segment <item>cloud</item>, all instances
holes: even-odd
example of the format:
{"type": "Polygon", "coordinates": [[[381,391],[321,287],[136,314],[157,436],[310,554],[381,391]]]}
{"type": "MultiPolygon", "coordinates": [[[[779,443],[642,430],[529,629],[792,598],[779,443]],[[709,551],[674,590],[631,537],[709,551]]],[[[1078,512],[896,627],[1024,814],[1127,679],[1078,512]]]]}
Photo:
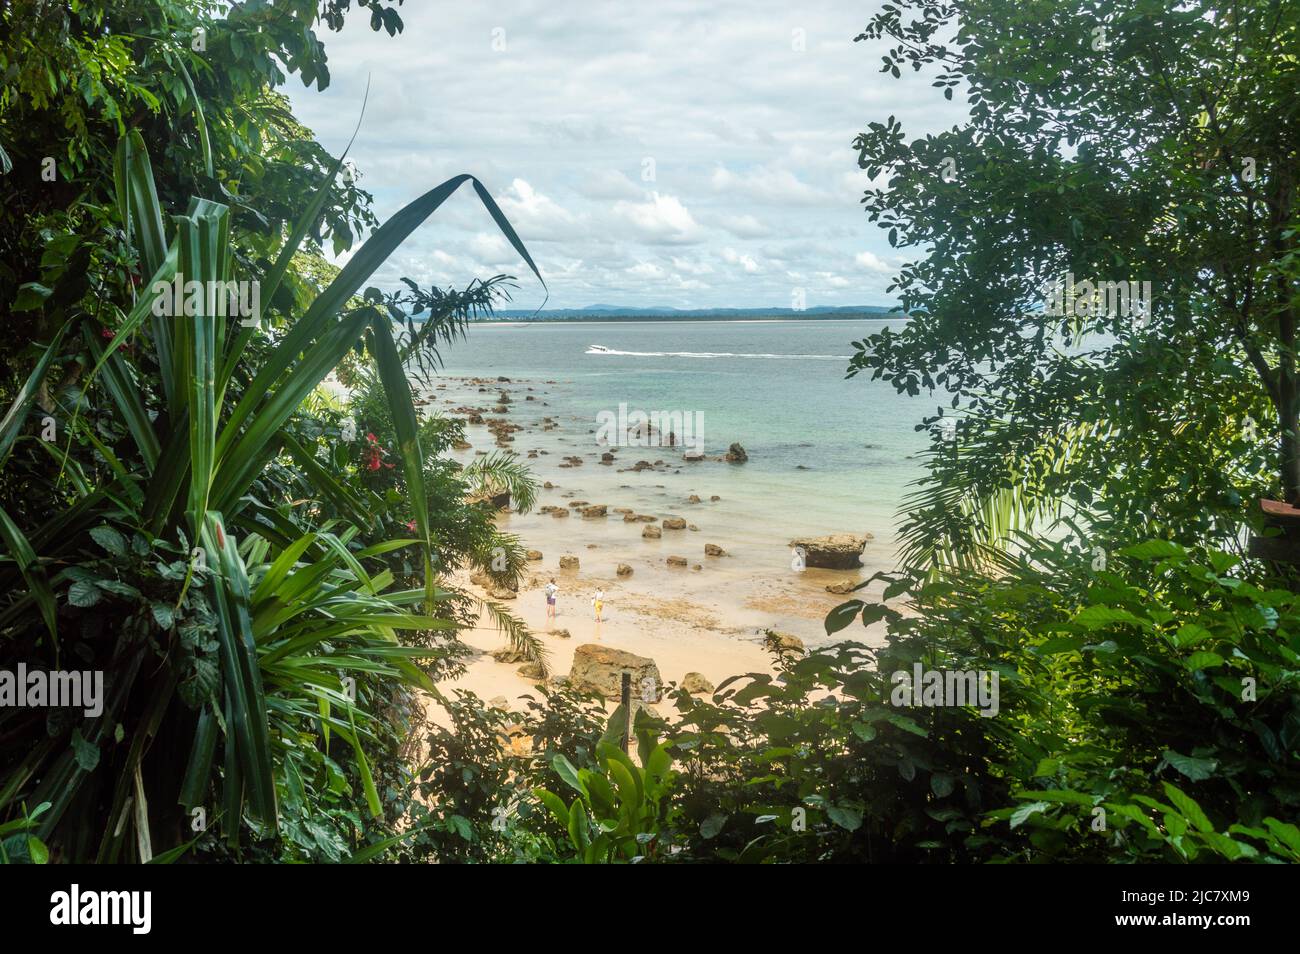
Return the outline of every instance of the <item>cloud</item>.
{"type": "Polygon", "coordinates": [[[771,235],[771,230],[751,214],[741,214],[739,215],[725,215],[720,217],[718,223],[723,229],[736,237],[745,239],[765,237],[771,235]]]}
{"type": "Polygon", "coordinates": [[[806,183],[788,169],[760,167],[741,173],[734,172],[719,164],[713,174],[711,182],[715,190],[740,196],[755,201],[774,205],[799,206],[828,204],[832,199],[829,194],[806,183]]]}
{"type": "Polygon", "coordinates": [[[747,273],[756,273],[761,270],[755,259],[750,254],[740,253],[730,247],[722,249],[722,257],[727,263],[738,265],[747,273]]]}
{"type": "Polygon", "coordinates": [[[578,235],[578,218],[553,200],[535,189],[525,180],[516,178],[498,203],[519,234],[527,240],[554,241],[578,235]]]}
{"type": "MultiPolygon", "coordinates": [[[[839,0],[804,0],[796,12],[779,0],[660,0],[651,18],[633,4],[565,6],[536,0],[500,0],[492,4],[403,4],[405,30],[395,37],[370,30],[364,15],[353,15],[340,33],[320,31],[332,68],[327,91],[307,90],[293,77],[284,88],[297,115],[333,155],[341,153],[355,126],[368,82],[372,85],[363,124],[351,151],[380,222],[450,176],[469,171],[485,182],[548,279],[551,307],[579,307],[594,303],[688,307],[789,305],[792,287],[807,287],[810,305],[836,295],[841,303],[893,304],[884,292],[896,253],[857,201],[870,184],[850,143],[868,124],[895,114],[910,139],[939,132],[965,120],[966,103],[945,101],[926,72],[870,81],[886,43],[854,40],[863,27],[863,13],[839,0]],[[653,179],[642,179],[645,159],[654,159],[653,179]],[[802,50],[792,42],[795,28],[803,30],[802,50]]],[[[372,283],[394,290],[402,277],[457,287],[499,271],[520,276],[516,307],[537,305],[543,295],[469,189],[463,187],[376,272],[372,283]]]]}
{"type": "Polygon", "coordinates": [[[876,255],[868,251],[861,251],[854,258],[855,263],[866,270],[883,274],[892,274],[895,270],[876,255]]]}
{"type": "Polygon", "coordinates": [[[675,196],[652,192],[643,202],[618,201],[613,208],[614,214],[633,228],[641,240],[653,244],[684,244],[699,240],[700,227],[686,207],[675,196]]]}

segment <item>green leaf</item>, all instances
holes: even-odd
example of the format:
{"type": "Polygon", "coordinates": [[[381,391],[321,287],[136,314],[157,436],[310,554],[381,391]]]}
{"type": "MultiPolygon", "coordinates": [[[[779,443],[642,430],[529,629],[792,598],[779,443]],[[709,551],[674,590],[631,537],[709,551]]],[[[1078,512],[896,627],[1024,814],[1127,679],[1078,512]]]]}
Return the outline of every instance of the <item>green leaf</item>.
{"type": "Polygon", "coordinates": [[[847,806],[843,806],[831,804],[826,807],[827,815],[834,824],[850,832],[855,831],[862,826],[863,814],[861,810],[847,806]]]}
{"type": "Polygon", "coordinates": [[[1165,761],[1176,770],[1191,780],[1196,781],[1202,781],[1212,777],[1218,766],[1217,760],[1205,758],[1196,758],[1183,755],[1175,751],[1166,749],[1162,754],[1165,761]]]}
{"type": "Polygon", "coordinates": [[[1206,833],[1214,832],[1214,827],[1197,802],[1176,787],[1166,781],[1162,786],[1170,800],[1182,814],[1199,832],[1206,833]]]}
{"type": "Polygon", "coordinates": [[[49,860],[49,851],[46,845],[38,838],[34,836],[28,836],[27,841],[28,855],[32,863],[41,865],[48,864],[49,860]]]}
{"type": "Polygon", "coordinates": [[[552,766],[558,776],[577,792],[585,797],[589,794],[586,787],[582,782],[577,770],[563,754],[557,754],[552,761],[552,766]]]}
{"type": "Polygon", "coordinates": [[[89,581],[83,580],[78,580],[71,585],[68,592],[68,600],[71,605],[83,608],[94,606],[100,601],[102,594],[98,587],[89,581]]]}
{"type": "Polygon", "coordinates": [[[711,839],[717,836],[723,829],[729,816],[725,813],[719,812],[714,812],[707,816],[701,824],[699,829],[702,837],[707,840],[711,839]]]}
{"type": "Polygon", "coordinates": [[[175,621],[175,614],[172,605],[161,603],[153,603],[151,606],[151,612],[154,619],[162,630],[170,630],[175,621]]]}
{"type": "Polygon", "coordinates": [[[1102,605],[1093,605],[1083,609],[1074,618],[1074,622],[1090,630],[1102,628],[1118,623],[1132,624],[1141,627],[1149,626],[1151,621],[1141,619],[1128,611],[1102,605]]]}
{"type": "MultiPolygon", "coordinates": [[[[52,641],[57,642],[57,607],[55,595],[44,570],[39,563],[33,548],[25,536],[4,510],[0,507],[0,538],[4,543],[11,557],[16,563],[33,599],[37,605],[52,641]]],[[[97,591],[94,598],[99,599],[97,591]]]]}
{"type": "Polygon", "coordinates": [[[1151,560],[1184,557],[1187,551],[1178,544],[1169,541],[1154,539],[1122,549],[1120,555],[1131,557],[1135,559],[1147,561],[1151,560]]]}
{"type": "Polygon", "coordinates": [[[833,634],[845,628],[853,622],[859,612],[866,604],[860,600],[852,600],[835,607],[827,616],[824,624],[827,634],[833,634]]]}
{"type": "Polygon", "coordinates": [[[1013,829],[1018,827],[1029,819],[1034,814],[1043,812],[1047,809],[1051,807],[1049,803],[1044,801],[1036,801],[1021,806],[1014,811],[1010,817],[1010,827],[1013,829]]]}
{"type": "Polygon", "coordinates": [[[126,538],[115,529],[106,525],[91,528],[90,535],[101,547],[114,556],[123,557],[128,556],[128,546],[126,538]]]}
{"type": "Polygon", "coordinates": [[[71,741],[75,762],[84,772],[91,772],[96,768],[100,760],[100,751],[97,745],[85,739],[82,735],[80,729],[75,729],[72,734],[71,741]]]}
{"type": "Polygon", "coordinates": [[[60,328],[48,346],[43,350],[32,371],[16,395],[8,410],[0,421],[0,468],[7,461],[12,445],[24,425],[28,412],[34,403],[51,364],[58,356],[64,336],[71,324],[71,320],[60,328]]]}

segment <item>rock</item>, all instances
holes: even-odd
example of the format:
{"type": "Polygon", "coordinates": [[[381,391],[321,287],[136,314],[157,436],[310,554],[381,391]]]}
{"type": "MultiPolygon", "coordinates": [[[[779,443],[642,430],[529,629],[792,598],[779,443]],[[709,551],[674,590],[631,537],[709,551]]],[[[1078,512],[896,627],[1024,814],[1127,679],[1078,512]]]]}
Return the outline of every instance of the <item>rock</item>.
{"type": "Polygon", "coordinates": [[[647,526],[643,528],[642,535],[643,539],[660,539],[662,534],[659,528],[654,526],[647,526]]]}
{"type": "Polygon", "coordinates": [[[554,485],[551,481],[547,481],[543,484],[544,489],[554,489],[554,485]]]}
{"type": "Polygon", "coordinates": [[[538,550],[528,550],[525,558],[529,561],[538,561],[543,559],[543,553],[538,550]]]}
{"type": "Polygon", "coordinates": [[[686,522],[684,518],[671,516],[663,518],[662,525],[663,529],[670,530],[678,530],[686,528],[686,522]]]}
{"type": "Polygon", "coordinates": [[[510,494],[507,490],[497,493],[486,493],[470,498],[470,502],[475,503],[486,503],[498,510],[503,509],[508,509],[510,506],[510,494]]]}
{"type": "Polygon", "coordinates": [[[626,577],[632,575],[633,569],[630,565],[623,563],[617,564],[616,573],[617,577],[626,577]]]}
{"type": "Polygon", "coordinates": [[[703,568],[701,564],[695,564],[690,568],[694,571],[701,571],[703,568]]]}
{"type": "Polygon", "coordinates": [[[851,580],[846,580],[828,585],[824,589],[829,593],[843,595],[853,592],[857,582],[851,580]]]}
{"type": "Polygon", "coordinates": [[[494,585],[487,588],[487,592],[493,599],[504,600],[510,600],[518,598],[518,591],[503,585],[494,585]]]}
{"type": "Polygon", "coordinates": [[[726,555],[725,550],[719,546],[714,544],[706,544],[704,548],[705,555],[708,556],[721,557],[726,555]]]}
{"type": "Polygon", "coordinates": [[[689,672],[684,675],[681,684],[682,689],[691,694],[698,694],[703,693],[712,694],[715,690],[714,685],[705,677],[701,673],[695,672],[689,672]]]}
{"type": "Polygon", "coordinates": [[[552,630],[550,634],[558,638],[565,639],[571,638],[570,632],[566,629],[552,630]]]}
{"type": "Polygon", "coordinates": [[[640,514],[635,518],[641,522],[651,523],[659,521],[657,517],[653,515],[644,514],[640,514]]]}
{"type": "Polygon", "coordinates": [[[657,703],[662,682],[658,668],[652,659],[601,644],[583,644],[575,648],[572,666],[568,679],[570,685],[581,691],[594,692],[606,698],[617,700],[621,699],[621,677],[623,672],[630,672],[633,698],[657,703]]]}
{"type": "Polygon", "coordinates": [[[689,496],[687,501],[688,503],[697,504],[701,502],[701,498],[697,495],[693,494],[689,496]]]}
{"type": "Polygon", "coordinates": [[[782,654],[789,653],[802,655],[806,650],[801,639],[791,634],[773,630],[768,630],[765,634],[765,645],[770,649],[782,654]]]}
{"type": "Polygon", "coordinates": [[[862,566],[860,556],[866,542],[873,538],[870,533],[858,535],[845,533],[813,538],[800,538],[790,541],[790,547],[803,549],[805,566],[830,569],[852,569],[862,566]]]}
{"type": "Polygon", "coordinates": [[[720,496],[716,495],[711,495],[709,501],[716,502],[721,500],[720,496]]]}
{"type": "Polygon", "coordinates": [[[469,442],[462,440],[457,440],[453,442],[453,449],[460,451],[469,450],[472,446],[469,442]]]}
{"type": "Polygon", "coordinates": [[[490,654],[496,662],[506,664],[516,664],[527,661],[527,657],[523,653],[511,648],[505,648],[492,651],[490,654]]]}
{"type": "Polygon", "coordinates": [[[623,522],[637,522],[638,518],[636,514],[631,512],[623,514],[623,522]]]}
{"type": "Polygon", "coordinates": [[[725,458],[726,462],[737,463],[743,463],[748,460],[748,456],[743,447],[738,443],[732,443],[729,448],[725,458]]]}
{"type": "Polygon", "coordinates": [[[684,567],[688,565],[686,558],[679,556],[668,556],[666,561],[669,566],[675,566],[684,567]]]}
{"type": "Polygon", "coordinates": [[[604,452],[601,456],[601,463],[612,463],[615,459],[613,452],[604,452]]]}
{"type": "Polygon", "coordinates": [[[536,662],[530,662],[516,669],[518,673],[528,679],[540,680],[545,678],[545,673],[540,663],[536,662]]]}
{"type": "Polygon", "coordinates": [[[582,508],[582,516],[586,518],[606,517],[607,513],[607,505],[593,505],[582,508]]]}
{"type": "Polygon", "coordinates": [[[579,557],[571,555],[561,556],[559,563],[560,570],[579,570],[579,557]]]}
{"type": "Polygon", "coordinates": [[[567,518],[569,515],[569,510],[561,508],[557,508],[550,514],[555,518],[567,518]]]}

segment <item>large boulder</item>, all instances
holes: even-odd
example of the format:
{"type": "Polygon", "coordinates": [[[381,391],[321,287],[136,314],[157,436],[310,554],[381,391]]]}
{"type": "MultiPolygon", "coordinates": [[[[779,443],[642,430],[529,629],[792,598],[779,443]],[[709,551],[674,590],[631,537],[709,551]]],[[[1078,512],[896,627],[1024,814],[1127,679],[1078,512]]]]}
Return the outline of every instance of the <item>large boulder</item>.
{"type": "Polygon", "coordinates": [[[862,566],[860,556],[867,541],[873,538],[870,533],[858,534],[840,533],[826,536],[809,538],[800,538],[790,541],[790,547],[802,549],[806,567],[813,568],[840,569],[852,569],[862,566]]]}
{"type": "Polygon", "coordinates": [[[803,655],[806,647],[800,638],[791,634],[774,630],[766,630],[765,635],[765,644],[767,648],[781,654],[792,654],[803,655]]]}
{"type": "Polygon", "coordinates": [[[568,679],[569,684],[581,691],[594,692],[608,699],[619,700],[621,696],[621,679],[624,672],[631,673],[631,689],[633,697],[650,702],[658,702],[662,681],[658,668],[652,659],[602,644],[583,644],[575,648],[572,666],[568,679]]]}
{"type": "Polygon", "coordinates": [[[657,527],[648,525],[643,528],[642,535],[643,539],[660,539],[662,535],[660,529],[657,527]]]}
{"type": "Polygon", "coordinates": [[[538,662],[528,662],[517,669],[518,674],[527,679],[534,680],[544,680],[546,675],[542,665],[538,662]]]}
{"type": "Polygon", "coordinates": [[[559,564],[560,570],[579,570],[579,557],[572,555],[560,556],[559,564]]]}
{"type": "Polygon", "coordinates": [[[593,505],[582,508],[582,516],[585,518],[606,517],[607,513],[607,505],[593,505]]]}
{"type": "Polygon", "coordinates": [[[662,528],[668,530],[675,530],[686,529],[687,524],[684,518],[673,516],[668,516],[663,519],[662,524],[662,528]]]}
{"type": "Polygon", "coordinates": [[[733,463],[745,463],[748,459],[748,455],[742,446],[738,443],[732,443],[729,448],[725,456],[725,461],[733,463]]]}
{"type": "Polygon", "coordinates": [[[682,679],[681,688],[690,694],[699,694],[703,693],[712,694],[715,690],[714,685],[705,677],[701,673],[695,672],[687,672],[682,679]]]}

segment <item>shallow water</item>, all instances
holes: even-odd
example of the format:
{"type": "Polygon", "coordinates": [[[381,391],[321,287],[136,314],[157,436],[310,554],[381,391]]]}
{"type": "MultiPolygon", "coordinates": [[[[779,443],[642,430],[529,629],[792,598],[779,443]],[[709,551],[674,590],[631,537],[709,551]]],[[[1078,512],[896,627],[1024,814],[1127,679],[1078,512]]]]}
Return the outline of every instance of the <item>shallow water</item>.
{"type": "MultiPolygon", "coordinates": [[[[913,427],[933,405],[928,399],[903,397],[881,382],[844,378],[853,342],[884,325],[883,321],[827,321],[484,324],[471,326],[468,338],[443,350],[446,367],[434,384],[431,411],[471,405],[491,417],[499,388],[512,397],[506,419],[526,429],[515,433],[511,450],[540,452],[528,462],[540,483],[550,480],[556,489],[541,492],[539,504],[565,505],[574,498],[655,515],[680,515],[699,530],[665,531],[657,542],[640,538],[644,523],[624,523],[620,514],[592,519],[531,514],[502,516],[503,526],[546,555],[538,572],[552,574],[562,552],[580,556],[583,575],[613,581],[616,562],[629,562],[635,575],[616,582],[624,595],[666,600],[711,629],[739,633],[765,626],[787,629],[815,642],[822,637],[820,619],[843,598],[825,593],[826,584],[893,566],[895,514],[907,483],[920,475],[916,454],[926,443],[913,427]],[[683,462],[680,447],[604,447],[596,441],[603,422],[618,416],[620,403],[629,411],[682,412],[688,421],[702,421],[703,462],[683,462]],[[860,572],[793,571],[789,543],[794,536],[871,532],[860,572]],[[750,457],[743,465],[716,460],[735,441],[750,457]],[[482,392],[464,378],[511,378],[482,392]],[[668,568],[666,556],[680,555],[703,570],[668,568]],[[729,552],[725,558],[705,558],[704,543],[716,543],[729,552]],[[664,464],[639,473],[628,469],[639,460],[664,464]],[[601,452],[613,449],[616,463],[600,465],[601,452]],[[542,417],[550,415],[560,427],[542,431],[542,417]],[[562,467],[565,456],[579,456],[582,466],[562,467]],[[592,344],[612,353],[588,353],[592,344]]],[[[459,456],[466,461],[496,445],[485,426],[467,428],[474,449],[459,456]]]]}

